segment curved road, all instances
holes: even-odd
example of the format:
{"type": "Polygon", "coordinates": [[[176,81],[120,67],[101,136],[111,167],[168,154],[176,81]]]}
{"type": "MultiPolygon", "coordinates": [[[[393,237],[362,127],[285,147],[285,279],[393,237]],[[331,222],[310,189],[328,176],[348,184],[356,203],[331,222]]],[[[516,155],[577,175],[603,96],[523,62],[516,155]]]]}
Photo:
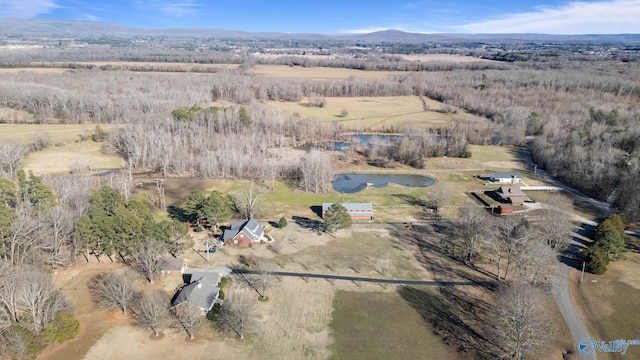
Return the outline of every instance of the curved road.
{"type": "MultiPolygon", "coordinates": [[[[580,317],[572,301],[570,293],[570,278],[572,267],[562,261],[556,273],[558,280],[558,291],[554,295],[555,300],[562,315],[572,335],[577,354],[578,360],[590,360],[597,359],[596,352],[590,355],[586,355],[580,352],[580,340],[591,337],[584,323],[580,317]]],[[[541,169],[536,169],[536,173],[545,180],[557,187],[561,188],[565,191],[589,203],[598,209],[602,213],[606,215],[612,214],[610,204],[596,200],[554,178],[545,171],[541,169]]],[[[581,245],[572,239],[568,249],[563,256],[579,263],[579,251],[581,245]]],[[[534,169],[535,164],[532,159],[528,148],[522,157],[523,163],[530,168],[534,169]]],[[[593,225],[596,224],[588,220],[583,222],[593,225]]],[[[593,339],[596,340],[605,340],[603,339],[593,339]]]]}

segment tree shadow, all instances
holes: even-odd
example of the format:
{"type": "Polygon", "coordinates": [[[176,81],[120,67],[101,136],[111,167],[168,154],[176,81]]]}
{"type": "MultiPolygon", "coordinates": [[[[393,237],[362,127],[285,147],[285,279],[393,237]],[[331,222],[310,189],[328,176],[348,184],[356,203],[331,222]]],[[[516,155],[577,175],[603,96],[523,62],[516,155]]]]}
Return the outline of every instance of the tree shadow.
{"type": "Polygon", "coordinates": [[[320,218],[322,218],[322,206],[310,206],[311,211],[320,218]]]}
{"type": "Polygon", "coordinates": [[[409,204],[414,206],[418,206],[422,207],[427,206],[427,202],[421,198],[406,194],[392,194],[391,196],[395,197],[409,204]]]}
{"type": "Polygon", "coordinates": [[[182,208],[172,205],[171,205],[167,207],[167,209],[168,215],[171,219],[180,221],[181,222],[186,222],[192,220],[187,216],[185,215],[182,209],[182,208]]]}
{"type": "Polygon", "coordinates": [[[447,345],[456,347],[458,352],[467,353],[464,357],[475,358],[480,358],[483,354],[490,355],[494,354],[495,345],[489,338],[485,337],[483,329],[486,321],[486,313],[490,306],[483,301],[469,296],[452,288],[447,289],[441,288],[439,292],[407,286],[401,286],[398,290],[399,296],[420,314],[423,319],[431,326],[433,332],[443,340],[447,345]]]}
{"type": "Polygon", "coordinates": [[[310,219],[306,217],[297,216],[293,216],[292,218],[296,224],[303,228],[308,229],[312,231],[322,231],[324,227],[324,223],[320,220],[310,219]]]}

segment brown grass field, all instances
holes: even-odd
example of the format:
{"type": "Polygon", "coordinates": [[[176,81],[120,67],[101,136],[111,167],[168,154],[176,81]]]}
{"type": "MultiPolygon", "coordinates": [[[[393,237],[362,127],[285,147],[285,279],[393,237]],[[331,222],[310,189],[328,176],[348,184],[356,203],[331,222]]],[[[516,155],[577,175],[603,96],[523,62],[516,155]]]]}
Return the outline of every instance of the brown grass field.
{"type": "MultiPolygon", "coordinates": [[[[640,317],[637,310],[637,300],[640,296],[640,286],[637,281],[640,274],[640,253],[628,253],[626,260],[609,262],[608,271],[603,275],[596,275],[585,273],[583,284],[577,284],[575,293],[578,301],[584,311],[584,318],[594,331],[590,334],[595,341],[606,341],[619,339],[632,340],[640,340],[640,317]]],[[[598,353],[598,359],[640,359],[640,346],[631,345],[625,355],[598,353]]]]}
{"type": "Polygon", "coordinates": [[[16,68],[0,68],[0,74],[5,73],[11,73],[24,71],[27,72],[47,74],[48,73],[62,73],[71,70],[67,65],[70,63],[85,65],[104,66],[112,66],[114,70],[120,68],[125,69],[146,67],[147,68],[154,69],[162,73],[171,71],[178,68],[185,72],[215,72],[237,68],[238,64],[206,64],[184,63],[169,63],[147,62],[115,61],[100,62],[84,61],[77,62],[56,62],[34,63],[32,67],[16,68]]]}
{"type": "Polygon", "coordinates": [[[269,106],[298,114],[302,117],[334,122],[345,129],[354,130],[396,128],[411,126],[425,128],[446,127],[456,121],[487,121],[482,118],[434,100],[427,99],[428,110],[423,112],[423,105],[418,96],[394,96],[390,97],[326,97],[327,104],[321,108],[309,106],[307,98],[299,103],[272,101],[268,102],[269,106]],[[347,111],[348,115],[344,117],[340,115],[343,110],[347,111]]]}
{"type": "MultiPolygon", "coordinates": [[[[23,166],[26,171],[32,171],[37,175],[69,173],[73,167],[79,164],[88,169],[109,169],[122,167],[122,159],[118,156],[103,153],[100,149],[102,144],[89,140],[79,141],[81,135],[90,136],[95,128],[95,124],[72,124],[68,125],[38,124],[0,124],[0,139],[16,139],[28,146],[34,134],[43,132],[49,134],[51,138],[51,146],[43,151],[29,153],[23,162],[23,166]]],[[[118,125],[103,124],[99,125],[106,131],[119,127],[118,125]]]]}
{"type": "Polygon", "coordinates": [[[265,77],[288,78],[325,80],[336,79],[346,79],[353,77],[364,79],[386,79],[389,75],[398,74],[406,74],[406,72],[394,71],[371,71],[351,69],[341,68],[311,67],[292,66],[282,65],[253,65],[246,73],[252,75],[265,77]]]}

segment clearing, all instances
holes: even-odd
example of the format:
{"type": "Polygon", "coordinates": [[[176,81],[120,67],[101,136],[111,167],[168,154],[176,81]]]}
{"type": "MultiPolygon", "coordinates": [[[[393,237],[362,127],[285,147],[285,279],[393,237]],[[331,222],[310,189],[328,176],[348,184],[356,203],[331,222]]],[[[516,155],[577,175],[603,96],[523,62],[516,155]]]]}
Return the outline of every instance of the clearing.
{"type": "Polygon", "coordinates": [[[325,80],[332,79],[347,79],[351,77],[366,79],[386,79],[390,75],[406,74],[406,72],[398,71],[372,71],[340,68],[291,66],[283,65],[254,65],[247,70],[246,74],[265,77],[288,78],[325,80]]]}
{"type": "MultiPolygon", "coordinates": [[[[32,135],[40,133],[47,133],[51,138],[51,145],[46,149],[36,152],[29,152],[23,162],[23,168],[27,171],[32,171],[38,176],[44,175],[68,173],[74,168],[80,167],[86,169],[110,169],[122,167],[122,157],[101,152],[102,143],[97,143],[90,140],[80,141],[81,137],[89,137],[94,131],[96,124],[0,124],[0,139],[15,139],[27,145],[31,142],[32,135]]],[[[106,131],[119,127],[119,125],[107,124],[100,124],[101,128],[106,131]]]]}
{"type": "Polygon", "coordinates": [[[477,122],[487,120],[462,110],[431,99],[425,98],[428,110],[424,111],[422,102],[418,96],[392,96],[388,97],[326,97],[326,104],[322,107],[310,107],[306,99],[301,102],[268,101],[268,105],[275,108],[298,114],[303,118],[311,118],[334,122],[344,128],[354,130],[400,128],[407,126],[415,126],[423,128],[430,128],[445,127],[457,121],[470,121],[477,122]],[[342,116],[343,111],[347,111],[348,115],[342,116]]]}

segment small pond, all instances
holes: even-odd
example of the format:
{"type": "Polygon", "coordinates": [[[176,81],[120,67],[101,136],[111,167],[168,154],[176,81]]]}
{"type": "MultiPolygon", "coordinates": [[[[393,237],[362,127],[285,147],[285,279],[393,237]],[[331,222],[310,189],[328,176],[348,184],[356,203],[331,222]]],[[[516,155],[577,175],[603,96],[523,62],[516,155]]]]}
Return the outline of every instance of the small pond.
{"type": "Polygon", "coordinates": [[[357,134],[355,135],[349,135],[343,136],[344,140],[342,141],[330,141],[327,143],[330,148],[334,150],[343,150],[349,147],[354,146],[373,148],[374,147],[384,147],[391,146],[395,142],[400,140],[405,136],[401,135],[372,134],[357,134]]]}
{"type": "Polygon", "coordinates": [[[333,182],[333,189],[342,193],[356,193],[366,188],[368,183],[377,188],[388,186],[389,181],[400,185],[411,187],[425,187],[433,185],[436,182],[431,178],[419,175],[403,174],[339,174],[333,182]]]}

